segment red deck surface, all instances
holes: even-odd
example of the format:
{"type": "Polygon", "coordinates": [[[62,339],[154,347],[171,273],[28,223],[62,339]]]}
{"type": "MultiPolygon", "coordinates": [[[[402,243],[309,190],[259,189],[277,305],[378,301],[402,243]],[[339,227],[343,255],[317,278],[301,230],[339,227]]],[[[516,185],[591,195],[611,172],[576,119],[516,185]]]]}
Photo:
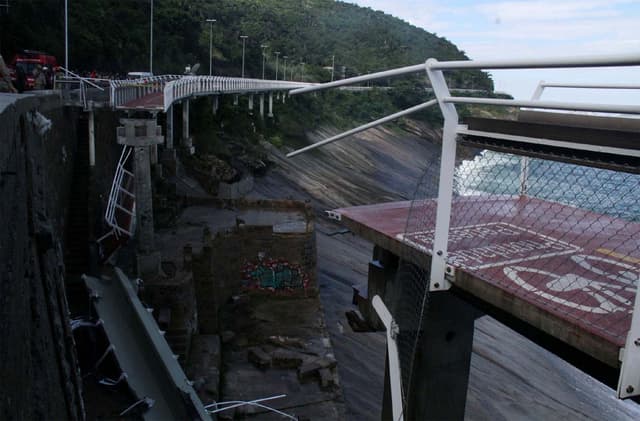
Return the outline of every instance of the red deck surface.
{"type": "MultiPolygon", "coordinates": [[[[577,332],[587,332],[618,348],[624,345],[630,323],[637,282],[640,277],[640,224],[605,216],[569,206],[527,197],[483,196],[456,199],[453,204],[449,242],[449,261],[456,269],[456,281],[463,278],[490,284],[500,289],[500,301],[530,304],[536,313],[528,321],[535,324],[538,317],[559,318],[575,326],[577,332]]],[[[400,249],[409,247],[431,255],[436,202],[429,199],[410,210],[411,202],[399,202],[339,209],[335,211],[341,215],[344,224],[375,243],[393,241],[400,249]]],[[[520,313],[520,308],[512,307],[515,313],[520,313]]],[[[483,288],[474,288],[475,293],[483,288]]]]}
{"type": "Polygon", "coordinates": [[[163,109],[164,105],[164,97],[163,92],[154,92],[156,93],[151,93],[144,96],[128,102],[120,106],[119,108],[132,109],[157,110],[163,109]]]}

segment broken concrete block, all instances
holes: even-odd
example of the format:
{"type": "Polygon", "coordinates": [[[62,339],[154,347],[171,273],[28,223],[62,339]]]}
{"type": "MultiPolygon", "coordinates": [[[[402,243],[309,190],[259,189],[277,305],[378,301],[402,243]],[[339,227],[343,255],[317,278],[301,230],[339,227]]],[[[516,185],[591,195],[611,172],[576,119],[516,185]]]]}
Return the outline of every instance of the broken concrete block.
{"type": "Polygon", "coordinates": [[[335,386],[334,379],[334,377],[331,369],[327,368],[323,368],[319,370],[318,369],[318,373],[320,378],[320,383],[321,387],[326,389],[335,386]]]}
{"type": "Polygon", "coordinates": [[[307,356],[298,352],[293,351],[285,349],[276,349],[270,353],[272,360],[273,366],[281,368],[298,368],[303,362],[307,356]]]}
{"type": "Polygon", "coordinates": [[[305,348],[305,343],[302,339],[298,338],[283,336],[271,336],[268,338],[268,342],[276,346],[289,347],[293,347],[303,349],[305,348]]]}
{"type": "Polygon", "coordinates": [[[318,358],[305,360],[302,365],[298,369],[298,378],[302,381],[313,379],[318,371],[325,368],[334,368],[336,365],[336,360],[332,358],[324,357],[318,358]]]}
{"type": "Polygon", "coordinates": [[[271,356],[265,352],[262,348],[256,347],[250,347],[248,350],[248,360],[258,367],[263,369],[268,368],[271,364],[271,356]]]}

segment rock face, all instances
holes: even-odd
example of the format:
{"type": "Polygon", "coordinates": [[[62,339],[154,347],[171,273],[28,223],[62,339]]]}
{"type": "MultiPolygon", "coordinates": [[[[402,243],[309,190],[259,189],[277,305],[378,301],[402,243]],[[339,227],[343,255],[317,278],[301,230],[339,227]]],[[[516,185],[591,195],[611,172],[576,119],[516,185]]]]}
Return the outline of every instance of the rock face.
{"type": "Polygon", "coordinates": [[[57,95],[41,96],[24,96],[1,95],[0,100],[0,181],[0,251],[0,401],[0,419],[84,419],[84,413],[74,343],[70,328],[64,282],[65,273],[61,240],[65,222],[65,211],[77,141],[74,113],[60,107],[57,95]],[[49,128],[38,123],[38,113],[52,124],[49,128]]]}

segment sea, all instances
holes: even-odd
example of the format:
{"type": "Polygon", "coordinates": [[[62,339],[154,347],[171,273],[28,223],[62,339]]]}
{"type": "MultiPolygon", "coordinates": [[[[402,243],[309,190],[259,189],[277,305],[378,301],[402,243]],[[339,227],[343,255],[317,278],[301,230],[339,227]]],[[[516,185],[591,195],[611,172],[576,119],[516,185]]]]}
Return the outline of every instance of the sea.
{"type": "MultiPolygon", "coordinates": [[[[526,179],[526,195],[565,204],[618,218],[636,222],[640,221],[640,175],[540,159],[528,158],[528,175],[526,179]]],[[[521,177],[523,160],[521,156],[485,150],[470,160],[463,161],[456,169],[454,183],[455,193],[462,196],[473,195],[517,195],[521,193],[521,177]]]]}

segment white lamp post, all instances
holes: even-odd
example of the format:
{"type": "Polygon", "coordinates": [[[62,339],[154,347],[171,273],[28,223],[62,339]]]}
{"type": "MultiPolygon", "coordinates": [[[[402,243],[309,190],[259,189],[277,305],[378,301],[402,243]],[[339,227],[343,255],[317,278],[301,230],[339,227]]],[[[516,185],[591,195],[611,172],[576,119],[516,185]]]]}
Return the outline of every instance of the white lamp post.
{"type": "Polygon", "coordinates": [[[69,77],[68,76],[68,71],[69,67],[68,60],[68,0],[65,0],[65,76],[69,77]]]}
{"type": "Polygon", "coordinates": [[[262,78],[264,81],[265,77],[265,61],[266,59],[265,50],[268,46],[269,45],[263,44],[261,45],[262,51],[262,78]]]}
{"type": "Polygon", "coordinates": [[[150,5],[150,61],[149,72],[153,74],[153,16],[154,2],[155,1],[151,0],[150,5]]]}
{"type": "Polygon", "coordinates": [[[279,57],[280,53],[281,52],[277,51],[274,53],[276,56],[276,67],[275,80],[278,80],[278,69],[279,57]]]}
{"type": "Polygon", "coordinates": [[[287,81],[286,80],[286,65],[288,56],[284,55],[283,58],[284,59],[283,74],[284,75],[283,80],[287,81]]]}
{"type": "Polygon", "coordinates": [[[240,37],[242,40],[242,73],[241,77],[244,78],[245,60],[245,43],[248,36],[244,35],[240,35],[240,37]]]}
{"type": "Polygon", "coordinates": [[[210,52],[209,69],[209,76],[213,75],[212,74],[212,26],[215,21],[216,23],[216,19],[206,19],[206,22],[209,22],[210,30],[210,43],[209,47],[210,52]]]}

